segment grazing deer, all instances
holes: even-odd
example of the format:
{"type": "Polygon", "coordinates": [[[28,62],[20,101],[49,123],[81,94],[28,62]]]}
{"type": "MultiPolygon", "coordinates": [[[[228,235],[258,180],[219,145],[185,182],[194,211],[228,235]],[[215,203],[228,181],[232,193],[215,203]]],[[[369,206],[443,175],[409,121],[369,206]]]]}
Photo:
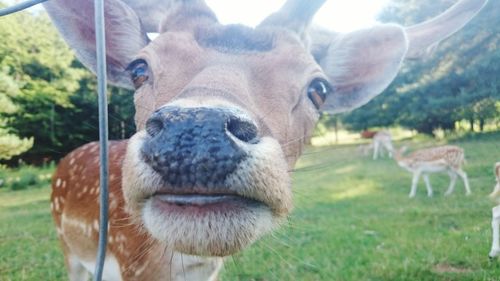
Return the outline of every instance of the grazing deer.
{"type": "MultiPolygon", "coordinates": [[[[433,20],[406,28],[393,24],[384,24],[346,34],[340,34],[308,27],[324,0],[304,1],[290,0],[277,12],[269,16],[254,29],[239,25],[221,25],[204,1],[172,0],[158,1],[106,0],[105,5],[108,80],[113,84],[134,89],[136,133],[130,140],[110,142],[110,217],[107,253],[103,276],[105,280],[215,280],[222,263],[222,257],[238,252],[281,224],[292,209],[290,173],[318,119],[320,110],[336,113],[351,110],[366,103],[388,86],[397,73],[403,60],[425,54],[428,48],[458,30],[482,8],[487,0],[463,0],[433,20]],[[150,42],[146,32],[159,32],[159,36],[150,42]]],[[[94,267],[98,233],[99,186],[98,173],[98,144],[91,143],[77,149],[61,160],[53,178],[52,210],[71,280],[84,280],[94,267]]],[[[44,4],[52,20],[84,65],[93,70],[96,65],[92,1],[86,0],[51,0],[44,4]]]]}
{"type": "Polygon", "coordinates": [[[383,150],[386,150],[390,158],[392,155],[393,148],[392,141],[392,135],[387,131],[378,131],[373,137],[372,143],[373,151],[373,159],[375,160],[380,156],[378,155],[383,156],[383,150]]]}
{"type": "Polygon", "coordinates": [[[430,183],[428,175],[432,173],[441,172],[447,172],[450,177],[450,184],[448,189],[445,193],[445,195],[449,195],[453,192],[457,176],[461,177],[464,183],[467,196],[471,193],[466,173],[462,169],[465,159],[463,149],[460,147],[449,145],[418,150],[406,156],[402,156],[402,153],[405,149],[405,147],[395,151],[394,158],[398,164],[400,166],[413,174],[412,184],[409,196],[411,198],[415,196],[417,185],[421,175],[423,177],[427,190],[427,194],[430,198],[433,194],[432,187],[430,183]]]}
{"type": "MultiPolygon", "coordinates": [[[[492,227],[493,235],[492,246],[489,255],[490,259],[496,257],[500,254],[500,235],[499,231],[500,225],[500,204],[492,209],[492,227]]],[[[500,189],[500,162],[496,162],[494,169],[494,173],[496,177],[496,184],[493,191],[489,196],[493,198],[499,197],[500,189]]]]}
{"type": "Polygon", "coordinates": [[[373,131],[365,130],[361,132],[361,137],[367,139],[372,139],[374,136],[378,131],[373,131]]]}

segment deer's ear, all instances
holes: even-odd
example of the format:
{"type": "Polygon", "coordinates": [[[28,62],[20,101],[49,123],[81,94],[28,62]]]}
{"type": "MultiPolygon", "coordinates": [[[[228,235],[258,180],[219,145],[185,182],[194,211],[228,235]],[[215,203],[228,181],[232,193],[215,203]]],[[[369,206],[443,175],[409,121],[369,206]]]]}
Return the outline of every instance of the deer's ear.
{"type": "MultiPolygon", "coordinates": [[[[125,70],[128,64],[138,52],[142,48],[147,45],[148,41],[146,34],[142,29],[140,21],[136,14],[131,8],[121,1],[117,0],[106,0],[105,5],[105,18],[107,62],[107,76],[110,83],[127,88],[134,88],[125,70]]],[[[94,12],[93,1],[85,0],[53,0],[45,2],[44,6],[55,25],[66,41],[75,52],[80,61],[88,68],[95,73],[96,66],[94,12]]]]}
{"type": "Polygon", "coordinates": [[[348,111],[363,105],[380,93],[389,85],[396,75],[408,49],[408,41],[404,29],[398,25],[386,24],[350,33],[336,35],[324,54],[320,57],[318,62],[328,77],[334,89],[332,93],[328,96],[321,110],[333,113],[348,111]]]}

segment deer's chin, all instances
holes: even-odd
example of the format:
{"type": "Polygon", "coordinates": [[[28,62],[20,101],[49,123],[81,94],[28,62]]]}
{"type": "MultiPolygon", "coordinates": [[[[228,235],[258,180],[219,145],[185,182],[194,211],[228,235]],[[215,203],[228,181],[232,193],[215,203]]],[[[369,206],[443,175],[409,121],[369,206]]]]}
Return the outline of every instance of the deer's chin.
{"type": "Polygon", "coordinates": [[[177,251],[188,254],[206,256],[225,256],[233,254],[248,246],[262,235],[272,230],[277,224],[276,219],[269,208],[263,204],[256,201],[235,196],[203,204],[194,203],[180,204],[163,200],[160,196],[152,196],[144,205],[142,218],[145,228],[157,239],[166,242],[177,251]]]}

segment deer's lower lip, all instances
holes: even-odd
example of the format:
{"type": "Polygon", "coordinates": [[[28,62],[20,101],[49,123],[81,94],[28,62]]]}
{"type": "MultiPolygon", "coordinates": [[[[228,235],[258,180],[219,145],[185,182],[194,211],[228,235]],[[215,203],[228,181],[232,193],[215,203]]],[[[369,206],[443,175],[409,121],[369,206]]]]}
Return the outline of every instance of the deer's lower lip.
{"type": "Polygon", "coordinates": [[[262,204],[255,200],[236,195],[230,194],[158,194],[153,197],[160,203],[182,207],[184,206],[189,207],[222,207],[226,206],[226,207],[238,205],[249,205],[262,204]]]}
{"type": "Polygon", "coordinates": [[[157,199],[164,203],[179,205],[187,205],[200,206],[212,204],[224,203],[225,201],[237,199],[238,196],[230,195],[213,195],[191,194],[184,194],[180,195],[176,194],[163,194],[159,195],[155,195],[157,199]]]}

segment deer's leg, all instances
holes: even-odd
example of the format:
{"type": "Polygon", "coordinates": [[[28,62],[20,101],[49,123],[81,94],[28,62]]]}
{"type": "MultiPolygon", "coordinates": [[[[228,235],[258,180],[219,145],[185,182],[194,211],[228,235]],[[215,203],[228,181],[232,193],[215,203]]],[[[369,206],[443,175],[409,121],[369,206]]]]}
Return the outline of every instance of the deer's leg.
{"type": "Polygon", "coordinates": [[[492,246],[489,255],[490,258],[494,258],[500,254],[500,236],[499,232],[500,222],[500,205],[497,206],[493,208],[492,209],[492,219],[491,223],[492,227],[492,246]]]}
{"type": "Polygon", "coordinates": [[[81,263],[77,257],[71,254],[69,248],[62,238],[61,240],[60,238],[64,254],[65,262],[65,263],[68,270],[69,280],[72,281],[88,281],[89,279],[89,273],[81,263]]]}
{"type": "Polygon", "coordinates": [[[421,173],[420,171],[415,171],[413,174],[412,184],[411,189],[409,196],[411,198],[415,197],[416,193],[416,190],[417,186],[421,173]]]}
{"type": "Polygon", "coordinates": [[[390,143],[386,143],[384,146],[388,153],[388,155],[391,159],[393,157],[392,153],[393,149],[392,145],[390,143]]]}
{"type": "Polygon", "coordinates": [[[77,259],[72,257],[69,257],[70,261],[68,261],[68,265],[69,279],[71,281],[85,281],[89,280],[89,273],[77,259]]]}
{"type": "Polygon", "coordinates": [[[373,153],[373,159],[376,160],[378,156],[379,152],[379,144],[378,142],[374,142],[373,145],[374,152],[373,153]]]}
{"type": "Polygon", "coordinates": [[[447,196],[451,194],[453,192],[457,177],[457,173],[453,171],[448,171],[448,173],[450,177],[450,184],[447,190],[444,195],[447,196]]]}
{"type": "Polygon", "coordinates": [[[463,170],[459,169],[456,172],[462,179],[463,180],[466,192],[466,195],[470,195],[471,194],[471,190],[469,184],[467,175],[463,170]]]}
{"type": "Polygon", "coordinates": [[[428,197],[432,197],[433,196],[433,192],[432,187],[430,183],[429,176],[428,174],[423,174],[423,178],[426,185],[427,191],[427,193],[428,197]]]}

